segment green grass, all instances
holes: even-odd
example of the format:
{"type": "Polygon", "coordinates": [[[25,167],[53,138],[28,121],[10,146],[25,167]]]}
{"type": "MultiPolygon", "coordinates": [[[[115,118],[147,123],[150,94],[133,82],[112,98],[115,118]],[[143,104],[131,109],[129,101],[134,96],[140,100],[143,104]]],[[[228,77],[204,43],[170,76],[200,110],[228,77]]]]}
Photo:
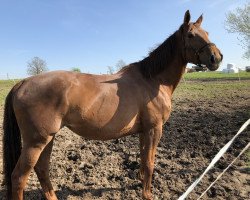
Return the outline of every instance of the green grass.
{"type": "Polygon", "coordinates": [[[249,88],[250,86],[250,82],[249,80],[239,81],[225,81],[221,80],[223,81],[217,81],[199,82],[195,81],[187,82],[182,81],[178,86],[174,94],[175,97],[180,98],[188,98],[192,97],[193,100],[198,99],[209,99],[228,98],[232,97],[236,95],[240,95],[244,93],[249,93],[250,96],[249,88]]]}
{"type": "Polygon", "coordinates": [[[19,80],[0,80],[0,106],[3,106],[4,104],[5,99],[7,95],[10,90],[19,80]]]}
{"type": "Polygon", "coordinates": [[[238,73],[229,73],[215,72],[209,71],[207,72],[201,72],[185,73],[184,76],[185,80],[189,80],[196,79],[200,80],[201,79],[216,79],[223,80],[238,79],[240,77],[242,79],[250,79],[250,72],[243,72],[245,71],[238,73]]]}

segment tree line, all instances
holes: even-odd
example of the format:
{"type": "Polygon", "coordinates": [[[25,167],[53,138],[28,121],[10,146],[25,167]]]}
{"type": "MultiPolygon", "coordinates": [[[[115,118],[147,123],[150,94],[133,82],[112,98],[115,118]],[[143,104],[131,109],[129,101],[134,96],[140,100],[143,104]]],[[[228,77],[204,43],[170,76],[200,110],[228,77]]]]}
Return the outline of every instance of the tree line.
{"type": "MultiPolygon", "coordinates": [[[[27,61],[27,74],[32,76],[49,71],[49,70],[47,66],[47,62],[41,58],[37,57],[32,58],[28,63],[27,61]]],[[[126,65],[126,63],[121,59],[116,63],[115,67],[109,66],[107,66],[108,70],[107,69],[107,74],[112,74],[118,71],[126,65]]],[[[72,67],[70,71],[81,73],[81,72],[80,68],[76,67],[72,67]]]]}
{"type": "MultiPolygon", "coordinates": [[[[49,69],[48,69],[46,61],[36,56],[31,59],[31,61],[27,62],[27,74],[32,76],[49,71],[49,69]]],[[[71,71],[75,72],[79,72],[79,73],[81,72],[80,68],[76,67],[72,67],[74,68],[71,68],[71,71]]]]}

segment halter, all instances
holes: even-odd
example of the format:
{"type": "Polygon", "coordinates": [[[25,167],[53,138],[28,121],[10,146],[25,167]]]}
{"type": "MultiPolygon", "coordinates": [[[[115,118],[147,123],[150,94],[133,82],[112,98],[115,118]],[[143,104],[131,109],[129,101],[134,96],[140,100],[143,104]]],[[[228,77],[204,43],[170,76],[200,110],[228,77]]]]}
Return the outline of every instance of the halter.
{"type": "Polygon", "coordinates": [[[195,52],[195,56],[196,55],[198,61],[198,65],[202,64],[201,63],[200,58],[199,54],[200,56],[200,52],[201,54],[206,47],[215,46],[215,44],[213,43],[208,43],[206,44],[200,48],[201,49],[196,50],[192,48],[195,52]]]}
{"type": "Polygon", "coordinates": [[[216,46],[215,44],[210,42],[205,44],[205,45],[198,49],[195,49],[192,47],[191,46],[189,47],[186,46],[186,40],[184,39],[183,28],[182,30],[182,38],[184,45],[185,59],[186,61],[186,49],[190,48],[191,49],[195,52],[195,55],[197,59],[198,63],[196,65],[200,66],[201,64],[200,57],[200,53],[202,53],[205,48],[212,46],[216,46]]]}

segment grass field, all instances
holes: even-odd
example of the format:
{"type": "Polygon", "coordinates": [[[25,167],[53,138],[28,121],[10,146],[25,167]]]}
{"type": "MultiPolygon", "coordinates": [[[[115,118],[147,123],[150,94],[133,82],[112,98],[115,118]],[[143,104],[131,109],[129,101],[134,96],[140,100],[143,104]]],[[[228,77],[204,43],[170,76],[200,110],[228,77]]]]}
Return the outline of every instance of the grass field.
{"type": "Polygon", "coordinates": [[[0,80],[0,106],[3,106],[5,99],[5,98],[7,94],[10,90],[19,80],[0,80]]]}
{"type": "Polygon", "coordinates": [[[184,98],[190,96],[192,96],[194,100],[197,99],[205,99],[207,100],[217,98],[226,98],[231,97],[235,95],[237,95],[236,90],[238,94],[247,92],[248,91],[250,86],[250,81],[248,80],[244,80],[246,81],[219,81],[199,82],[201,81],[194,82],[196,81],[186,82],[186,83],[182,81],[178,86],[175,92],[174,93],[174,97],[180,98],[184,98]],[[220,94],[219,96],[216,94],[220,94]]]}
{"type": "Polygon", "coordinates": [[[207,72],[201,72],[185,73],[184,77],[186,80],[201,79],[209,80],[210,79],[214,80],[217,79],[222,80],[239,79],[250,79],[250,73],[248,72],[232,73],[226,74],[228,73],[216,72],[209,71],[207,72]]]}

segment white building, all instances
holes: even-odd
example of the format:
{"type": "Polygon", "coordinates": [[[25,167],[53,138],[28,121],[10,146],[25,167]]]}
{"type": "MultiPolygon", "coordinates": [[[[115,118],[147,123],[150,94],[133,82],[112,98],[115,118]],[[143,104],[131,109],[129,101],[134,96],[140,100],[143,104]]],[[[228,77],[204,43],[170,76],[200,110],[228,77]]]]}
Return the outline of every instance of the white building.
{"type": "Polygon", "coordinates": [[[227,66],[227,68],[223,69],[222,72],[225,73],[238,73],[239,71],[239,69],[235,66],[236,65],[232,63],[228,63],[227,66]]]}

